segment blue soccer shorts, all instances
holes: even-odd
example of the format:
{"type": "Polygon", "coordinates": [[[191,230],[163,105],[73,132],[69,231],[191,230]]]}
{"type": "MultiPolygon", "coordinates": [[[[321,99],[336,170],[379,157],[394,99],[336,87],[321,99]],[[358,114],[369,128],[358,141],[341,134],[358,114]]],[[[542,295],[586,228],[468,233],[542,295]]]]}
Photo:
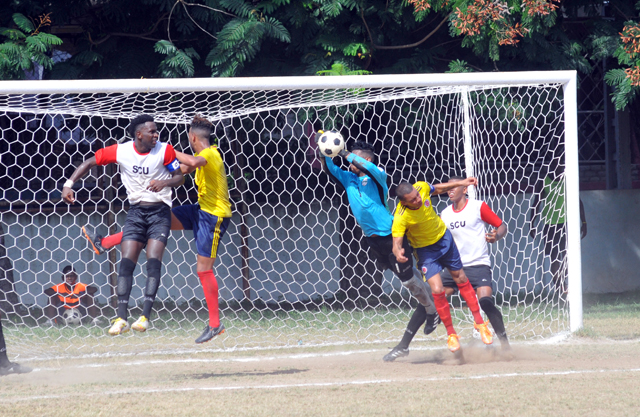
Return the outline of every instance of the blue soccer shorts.
{"type": "Polygon", "coordinates": [[[230,222],[230,218],[219,217],[211,214],[200,209],[198,204],[175,207],[171,211],[182,224],[185,230],[193,230],[197,248],[198,255],[210,258],[216,258],[219,244],[220,241],[225,234],[230,222]]]}
{"type": "Polygon", "coordinates": [[[424,247],[414,249],[417,259],[417,266],[427,280],[435,275],[445,268],[455,271],[462,269],[461,257],[453,239],[451,232],[447,229],[441,239],[434,244],[424,247]]]}

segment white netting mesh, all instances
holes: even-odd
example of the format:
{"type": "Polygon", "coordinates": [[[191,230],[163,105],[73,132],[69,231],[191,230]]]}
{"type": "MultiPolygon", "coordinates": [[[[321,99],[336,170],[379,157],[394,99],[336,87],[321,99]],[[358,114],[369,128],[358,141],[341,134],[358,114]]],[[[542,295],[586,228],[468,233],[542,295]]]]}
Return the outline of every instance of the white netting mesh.
{"type": "MultiPolygon", "coordinates": [[[[409,296],[391,272],[380,273],[361,245],[361,235],[344,197],[321,170],[310,139],[316,129],[337,127],[349,143],[361,139],[373,144],[391,180],[390,188],[402,181],[444,182],[450,174],[473,174],[480,179],[476,197],[485,200],[509,225],[508,237],[492,246],[496,296],[511,338],[546,337],[569,327],[564,293],[554,289],[551,268],[565,257],[564,239],[548,243],[557,249],[545,254],[544,215],[534,216],[535,239],[530,236],[529,217],[545,175],[564,166],[563,92],[561,83],[514,86],[372,88],[158,93],[154,92],[0,95],[1,161],[0,223],[4,232],[4,244],[0,246],[0,306],[12,321],[5,326],[15,351],[24,356],[102,354],[199,348],[192,343],[208,319],[203,295],[195,270],[195,246],[191,232],[172,232],[163,261],[163,275],[150,332],[111,338],[105,335],[108,319],[115,316],[114,286],[120,253],[117,248],[100,257],[89,251],[79,228],[89,222],[103,235],[120,231],[126,214],[126,195],[115,166],[98,167],[74,186],[78,203],[70,207],[60,200],[62,184],[79,164],[98,149],[124,139],[129,119],[143,112],[155,116],[163,140],[172,143],[176,149],[191,153],[186,137],[186,125],[196,111],[213,121],[226,165],[234,214],[230,227],[221,245],[214,269],[220,285],[221,319],[229,331],[206,348],[243,348],[395,340],[401,336],[411,310],[409,296]],[[102,323],[98,326],[86,320],[82,326],[45,326],[46,288],[61,282],[61,269],[71,263],[79,273],[80,281],[98,288],[95,297],[102,323]]],[[[143,254],[135,271],[130,313],[136,318],[142,303],[145,274],[143,254]]],[[[191,178],[177,190],[174,205],[196,203],[197,195],[191,178]]],[[[457,307],[454,316],[468,324],[457,325],[463,336],[471,333],[469,314],[457,307]]],[[[434,198],[438,212],[449,203],[434,198]]],[[[430,337],[445,337],[443,327],[430,337]]],[[[538,209],[555,206],[543,201],[538,209]]]]}

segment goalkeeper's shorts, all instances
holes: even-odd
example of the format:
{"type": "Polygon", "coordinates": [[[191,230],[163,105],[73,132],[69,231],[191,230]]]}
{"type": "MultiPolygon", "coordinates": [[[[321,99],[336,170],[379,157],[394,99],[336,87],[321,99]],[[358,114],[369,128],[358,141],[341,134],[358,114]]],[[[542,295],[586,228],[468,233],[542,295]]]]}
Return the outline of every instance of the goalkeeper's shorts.
{"type": "Polygon", "coordinates": [[[193,230],[197,248],[198,255],[210,258],[216,258],[219,242],[225,234],[230,222],[230,218],[219,217],[211,214],[200,209],[198,204],[175,207],[171,210],[180,222],[185,230],[193,230]]]}

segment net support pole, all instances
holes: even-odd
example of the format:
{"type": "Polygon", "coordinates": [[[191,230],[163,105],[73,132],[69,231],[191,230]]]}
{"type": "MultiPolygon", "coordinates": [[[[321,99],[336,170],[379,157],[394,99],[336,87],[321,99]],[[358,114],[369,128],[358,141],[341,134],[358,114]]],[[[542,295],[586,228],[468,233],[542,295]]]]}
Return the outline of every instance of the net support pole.
{"type": "Polygon", "coordinates": [[[564,86],[565,149],[566,203],[567,247],[568,293],[570,327],[571,333],[579,330],[583,325],[581,254],[580,232],[581,228],[579,185],[578,147],[577,126],[577,77],[576,72],[572,71],[570,77],[564,86]]]}
{"type": "MultiPolygon", "coordinates": [[[[474,165],[471,132],[471,116],[469,100],[469,91],[465,90],[461,94],[463,110],[464,138],[464,162],[466,174],[466,177],[474,177],[474,165]]],[[[476,190],[474,186],[469,186],[467,189],[468,196],[471,200],[476,198],[476,190]]]]}

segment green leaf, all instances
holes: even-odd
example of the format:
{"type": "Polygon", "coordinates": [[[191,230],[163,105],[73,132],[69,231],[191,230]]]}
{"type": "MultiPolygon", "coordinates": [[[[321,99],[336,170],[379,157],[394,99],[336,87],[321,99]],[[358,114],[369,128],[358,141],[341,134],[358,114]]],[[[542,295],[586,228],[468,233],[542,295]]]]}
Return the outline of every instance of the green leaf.
{"type": "Polygon", "coordinates": [[[29,19],[20,13],[15,13],[12,17],[15,24],[24,32],[28,33],[32,33],[35,29],[34,25],[33,24],[30,19],[29,19]]]}

